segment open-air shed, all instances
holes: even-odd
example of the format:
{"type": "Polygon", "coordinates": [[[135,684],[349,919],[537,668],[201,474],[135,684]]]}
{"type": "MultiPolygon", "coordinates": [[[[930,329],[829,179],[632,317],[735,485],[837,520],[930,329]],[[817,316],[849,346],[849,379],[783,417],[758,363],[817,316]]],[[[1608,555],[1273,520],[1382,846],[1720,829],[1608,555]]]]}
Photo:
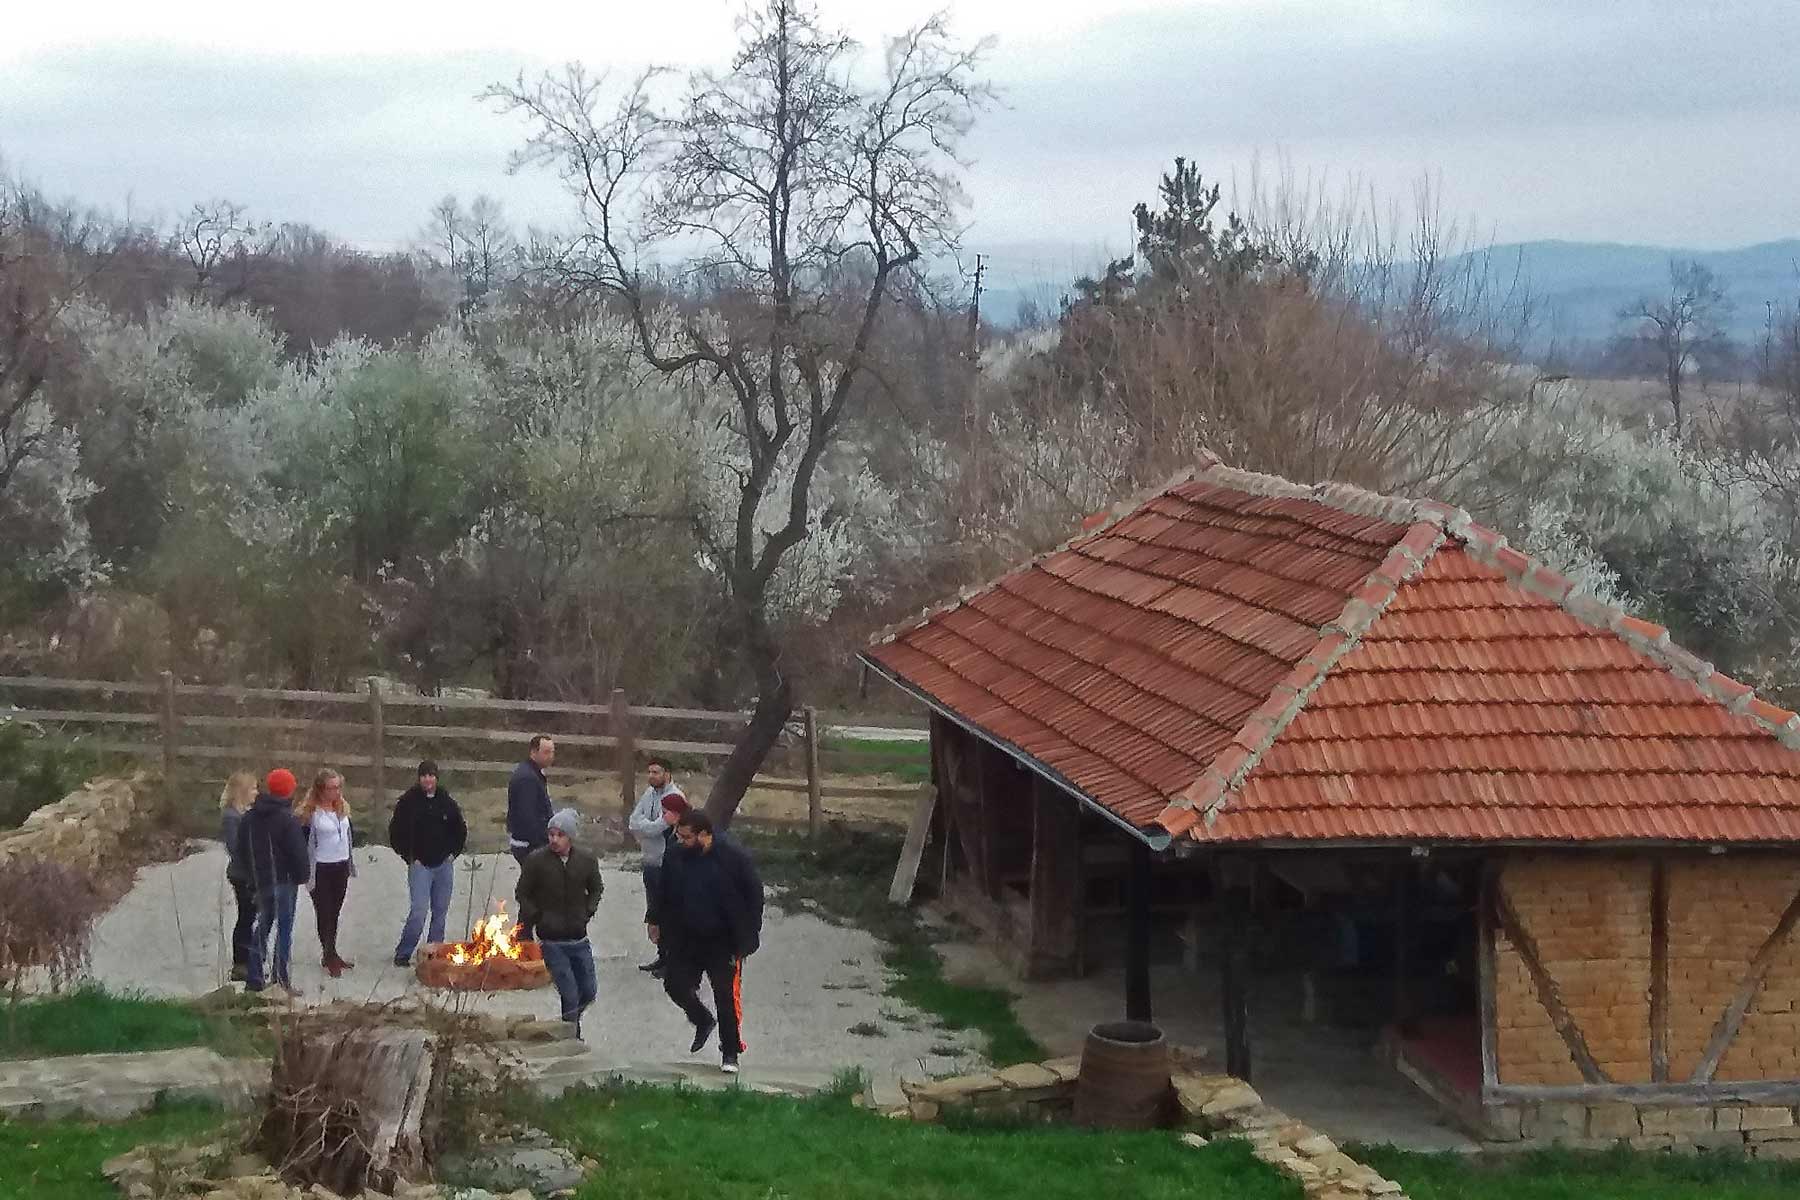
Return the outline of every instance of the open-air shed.
{"type": "Polygon", "coordinates": [[[1699,1109],[1800,1105],[1800,720],[1671,644],[1665,630],[1582,595],[1456,508],[1331,485],[1308,487],[1212,464],[1095,522],[1073,541],[884,635],[863,657],[870,667],[931,709],[933,765],[939,800],[927,873],[1032,976],[1083,971],[1123,942],[1128,1016],[1148,1017],[1153,911],[1220,975],[1227,1069],[1251,1074],[1250,964],[1275,959],[1328,989],[1345,962],[1380,962],[1382,984],[1362,989],[1407,1073],[1491,1136],[1520,1136],[1520,1114],[1563,1102],[1590,1131],[1599,1116],[1646,1105],[1699,1109]]]}

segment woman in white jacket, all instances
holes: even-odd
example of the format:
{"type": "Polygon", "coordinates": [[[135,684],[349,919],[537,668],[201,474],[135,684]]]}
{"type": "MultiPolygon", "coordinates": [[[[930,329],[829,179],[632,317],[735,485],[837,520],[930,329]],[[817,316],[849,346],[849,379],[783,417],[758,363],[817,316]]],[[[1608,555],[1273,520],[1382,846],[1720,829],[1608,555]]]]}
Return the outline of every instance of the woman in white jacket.
{"type": "Polygon", "coordinates": [[[355,965],[338,955],[337,944],[339,922],[350,878],[356,874],[352,852],[352,827],[350,810],[343,796],[343,778],[337,771],[326,769],[319,772],[294,814],[307,833],[310,869],[307,888],[313,902],[324,968],[334,978],[355,965]]]}

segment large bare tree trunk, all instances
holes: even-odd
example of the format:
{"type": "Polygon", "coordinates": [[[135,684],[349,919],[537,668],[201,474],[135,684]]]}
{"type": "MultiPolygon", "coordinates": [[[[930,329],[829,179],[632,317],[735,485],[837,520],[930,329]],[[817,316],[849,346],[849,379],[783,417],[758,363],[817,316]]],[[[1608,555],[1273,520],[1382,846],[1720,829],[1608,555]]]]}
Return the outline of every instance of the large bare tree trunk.
{"type": "Polygon", "coordinates": [[[268,1110],[261,1132],[262,1150],[287,1181],[302,1186],[320,1184],[340,1195],[355,1195],[367,1189],[391,1192],[398,1181],[425,1179],[435,1154],[434,1141],[443,1100],[444,1062],[430,1033],[423,1029],[391,1026],[327,1027],[304,1021],[283,1031],[277,1050],[268,1110]]]}
{"type": "Polygon", "coordinates": [[[703,808],[719,828],[727,828],[768,753],[776,744],[793,709],[793,690],[784,678],[772,692],[766,690],[758,699],[750,720],[715,779],[703,808]]]}

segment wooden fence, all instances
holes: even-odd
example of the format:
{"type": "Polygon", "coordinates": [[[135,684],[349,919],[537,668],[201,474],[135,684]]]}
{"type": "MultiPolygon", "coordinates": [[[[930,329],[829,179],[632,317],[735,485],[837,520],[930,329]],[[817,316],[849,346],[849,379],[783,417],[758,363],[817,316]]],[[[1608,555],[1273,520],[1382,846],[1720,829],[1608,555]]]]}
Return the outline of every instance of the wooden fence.
{"type": "MultiPolygon", "coordinates": [[[[276,762],[315,763],[364,774],[373,813],[384,811],[392,792],[411,784],[411,771],[422,758],[434,758],[446,775],[507,775],[522,758],[532,733],[549,734],[557,743],[556,778],[569,781],[617,778],[622,816],[635,802],[640,755],[663,754],[690,766],[724,758],[747,720],[747,713],[631,704],[623,691],[614,691],[609,704],[394,694],[372,678],[363,693],[182,684],[165,671],[159,683],[0,676],[0,719],[32,722],[95,750],[160,763],[172,806],[184,764],[210,764],[219,770],[276,762]]],[[[906,757],[904,741],[891,750],[826,746],[820,716],[809,707],[797,714],[783,743],[764,765],[785,764],[785,775],[757,775],[755,788],[807,794],[809,832],[819,832],[825,798],[893,799],[902,820],[919,790],[919,783],[830,785],[829,773],[876,774],[906,757]]],[[[911,727],[880,727],[887,737],[922,730],[920,721],[911,727]]]]}

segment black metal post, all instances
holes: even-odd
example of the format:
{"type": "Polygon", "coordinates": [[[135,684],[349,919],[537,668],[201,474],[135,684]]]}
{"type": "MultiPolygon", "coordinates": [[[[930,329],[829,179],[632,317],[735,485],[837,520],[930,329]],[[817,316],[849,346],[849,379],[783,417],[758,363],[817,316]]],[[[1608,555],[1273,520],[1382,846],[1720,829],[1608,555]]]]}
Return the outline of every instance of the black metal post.
{"type": "Polygon", "coordinates": [[[1150,878],[1151,862],[1149,846],[1133,838],[1127,890],[1129,928],[1128,932],[1126,972],[1126,1015],[1129,1020],[1149,1022],[1152,1018],[1149,959],[1150,919],[1150,878]]]}

